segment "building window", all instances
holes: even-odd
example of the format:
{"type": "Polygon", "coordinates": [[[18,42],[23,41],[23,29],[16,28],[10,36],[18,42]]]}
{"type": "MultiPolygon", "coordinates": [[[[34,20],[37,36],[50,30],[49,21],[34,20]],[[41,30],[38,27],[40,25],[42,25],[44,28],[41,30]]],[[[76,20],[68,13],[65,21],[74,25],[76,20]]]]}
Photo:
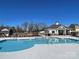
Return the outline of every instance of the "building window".
{"type": "Polygon", "coordinates": [[[52,33],[55,33],[55,31],[52,31],[52,33]]]}

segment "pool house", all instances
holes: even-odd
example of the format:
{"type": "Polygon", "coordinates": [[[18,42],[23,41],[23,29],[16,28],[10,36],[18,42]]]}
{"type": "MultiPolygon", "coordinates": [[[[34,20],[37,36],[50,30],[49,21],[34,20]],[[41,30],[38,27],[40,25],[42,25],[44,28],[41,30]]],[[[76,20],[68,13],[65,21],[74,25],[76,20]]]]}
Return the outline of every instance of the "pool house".
{"type": "Polygon", "coordinates": [[[52,25],[46,29],[45,30],[46,33],[48,33],[48,35],[69,35],[70,33],[70,28],[67,27],[58,23],[57,21],[56,23],[52,25]]]}
{"type": "Polygon", "coordinates": [[[72,24],[69,26],[71,29],[70,33],[71,31],[71,35],[75,36],[79,36],[79,24],[72,24]]]}

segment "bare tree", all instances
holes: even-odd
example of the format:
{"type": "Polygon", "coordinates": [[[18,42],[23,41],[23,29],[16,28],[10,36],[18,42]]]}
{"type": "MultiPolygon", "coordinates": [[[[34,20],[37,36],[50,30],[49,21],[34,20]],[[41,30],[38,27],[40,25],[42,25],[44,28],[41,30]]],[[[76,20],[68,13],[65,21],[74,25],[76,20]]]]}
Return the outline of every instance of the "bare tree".
{"type": "Polygon", "coordinates": [[[37,24],[33,24],[33,31],[38,32],[45,29],[47,26],[46,24],[40,23],[35,23],[37,24]]]}
{"type": "Polygon", "coordinates": [[[26,22],[22,24],[22,27],[25,32],[29,32],[33,31],[33,24],[34,26],[33,22],[28,22],[30,23],[26,22]]]}
{"type": "Polygon", "coordinates": [[[23,29],[28,32],[40,32],[38,31],[43,30],[48,26],[46,24],[40,23],[36,23],[30,22],[28,23],[26,22],[22,24],[23,29]]]}
{"type": "Polygon", "coordinates": [[[41,23],[39,25],[39,30],[43,30],[47,28],[48,27],[47,24],[41,23]]]}
{"type": "Polygon", "coordinates": [[[30,22],[28,25],[28,29],[27,27],[28,31],[28,32],[32,32],[34,28],[34,26],[33,22],[30,22]]]}
{"type": "Polygon", "coordinates": [[[22,28],[18,25],[16,28],[16,32],[24,32],[22,28]]]}
{"type": "Polygon", "coordinates": [[[28,26],[28,22],[26,22],[22,24],[22,27],[25,32],[27,31],[28,26]]]}

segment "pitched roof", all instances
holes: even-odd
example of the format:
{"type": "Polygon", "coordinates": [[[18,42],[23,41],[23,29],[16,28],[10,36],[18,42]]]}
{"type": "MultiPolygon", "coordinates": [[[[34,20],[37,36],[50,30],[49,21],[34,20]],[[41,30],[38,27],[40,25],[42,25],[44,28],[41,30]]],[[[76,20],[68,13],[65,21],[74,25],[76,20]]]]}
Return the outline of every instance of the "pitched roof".
{"type": "Polygon", "coordinates": [[[58,24],[60,25],[52,24],[51,26],[46,29],[56,29],[62,26],[67,29],[71,29],[70,28],[64,25],[58,24]]]}
{"type": "Polygon", "coordinates": [[[72,24],[68,27],[73,28],[75,28],[75,26],[79,26],[79,24],[72,24]]]}
{"type": "Polygon", "coordinates": [[[61,26],[61,24],[58,25],[54,24],[49,27],[51,28],[57,28],[61,26]]]}
{"type": "Polygon", "coordinates": [[[0,31],[9,31],[9,29],[5,28],[0,31]]]}

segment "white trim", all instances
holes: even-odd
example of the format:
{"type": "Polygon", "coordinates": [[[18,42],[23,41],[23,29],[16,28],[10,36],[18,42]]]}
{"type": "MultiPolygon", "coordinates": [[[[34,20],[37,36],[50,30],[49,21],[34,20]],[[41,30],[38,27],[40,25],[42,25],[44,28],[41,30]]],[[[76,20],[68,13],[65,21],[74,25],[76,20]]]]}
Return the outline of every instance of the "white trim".
{"type": "Polygon", "coordinates": [[[64,26],[62,25],[57,28],[57,29],[68,29],[64,26]],[[61,28],[61,27],[62,27],[63,28],[61,28]]]}

